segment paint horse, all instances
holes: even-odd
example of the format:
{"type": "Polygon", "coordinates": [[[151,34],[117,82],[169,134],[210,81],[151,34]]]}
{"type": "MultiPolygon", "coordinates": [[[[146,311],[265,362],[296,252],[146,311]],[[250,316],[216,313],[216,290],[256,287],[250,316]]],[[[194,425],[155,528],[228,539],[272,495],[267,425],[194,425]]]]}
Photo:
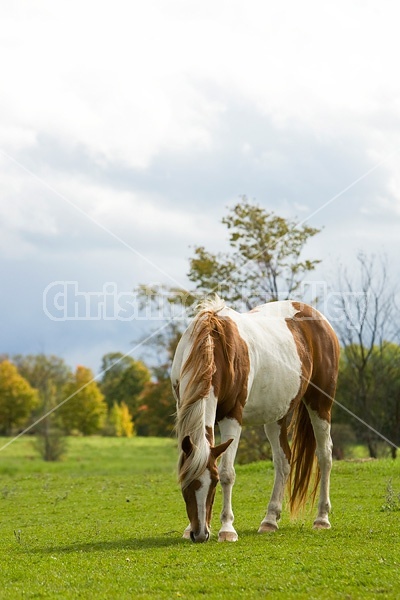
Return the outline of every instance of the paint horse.
{"type": "Polygon", "coordinates": [[[312,307],[293,301],[280,301],[268,303],[243,314],[228,307],[217,297],[204,303],[180,340],[176,350],[171,373],[172,384],[177,403],[177,417],[176,428],[180,452],[178,468],[181,487],[190,523],[183,536],[197,543],[209,540],[212,510],[217,482],[221,482],[224,497],[218,541],[235,541],[239,538],[233,526],[232,491],[235,479],[234,461],[238,447],[242,423],[263,424],[272,449],[275,474],[272,493],[266,513],[258,532],[270,532],[278,529],[286,483],[289,482],[289,508],[294,514],[303,507],[309,495],[314,499],[320,483],[318,513],[313,528],[330,528],[329,515],[330,508],[329,489],[332,460],[332,444],[330,434],[331,408],[336,388],[339,356],[339,347],[336,335],[326,318],[312,307]],[[214,423],[219,425],[221,444],[214,446],[214,423]],[[291,415],[292,446],[288,441],[288,422],[291,415]],[[315,483],[311,485],[312,472],[315,472],[315,483]],[[315,454],[319,462],[314,469],[315,454]],[[216,459],[222,456],[218,467],[216,459]]]}

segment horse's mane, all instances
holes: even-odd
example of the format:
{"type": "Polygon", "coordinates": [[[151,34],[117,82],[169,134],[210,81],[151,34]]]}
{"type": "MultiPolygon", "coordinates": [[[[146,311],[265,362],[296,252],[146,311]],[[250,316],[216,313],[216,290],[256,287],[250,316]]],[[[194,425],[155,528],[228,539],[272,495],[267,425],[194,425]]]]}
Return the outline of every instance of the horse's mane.
{"type": "Polygon", "coordinates": [[[210,300],[206,300],[199,305],[197,314],[194,320],[190,338],[191,344],[190,352],[181,370],[182,395],[178,404],[176,424],[176,430],[180,448],[184,438],[189,435],[193,448],[188,457],[182,452],[179,462],[179,479],[184,489],[192,481],[200,476],[206,468],[209,457],[210,446],[205,434],[205,403],[211,390],[213,375],[215,371],[214,348],[214,336],[218,336],[224,346],[226,345],[223,318],[218,316],[218,312],[224,308],[225,303],[217,296],[210,300]]]}

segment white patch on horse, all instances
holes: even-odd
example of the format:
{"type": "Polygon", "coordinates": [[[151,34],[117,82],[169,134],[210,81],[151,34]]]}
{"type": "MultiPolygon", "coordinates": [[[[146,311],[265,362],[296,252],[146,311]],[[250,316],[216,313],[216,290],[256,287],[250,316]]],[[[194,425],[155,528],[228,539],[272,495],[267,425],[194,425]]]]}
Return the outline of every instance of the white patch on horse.
{"type": "Polygon", "coordinates": [[[207,509],[206,505],[207,497],[210,489],[211,481],[210,471],[207,468],[202,475],[198,478],[201,485],[195,493],[197,505],[198,517],[199,522],[200,526],[200,534],[206,532],[207,524],[207,509]]]}
{"type": "Polygon", "coordinates": [[[205,411],[205,426],[210,428],[213,430],[214,428],[216,411],[218,400],[215,395],[214,390],[212,385],[209,395],[206,400],[205,411]]]}
{"type": "Polygon", "coordinates": [[[289,409],[291,401],[295,398],[299,390],[301,382],[301,363],[294,338],[287,325],[286,320],[294,317],[297,312],[291,301],[264,304],[251,313],[241,314],[229,309],[229,317],[235,321],[241,336],[247,344],[250,357],[250,370],[248,386],[248,397],[243,414],[244,422],[251,423],[265,423],[277,421],[285,416],[289,409]]]}

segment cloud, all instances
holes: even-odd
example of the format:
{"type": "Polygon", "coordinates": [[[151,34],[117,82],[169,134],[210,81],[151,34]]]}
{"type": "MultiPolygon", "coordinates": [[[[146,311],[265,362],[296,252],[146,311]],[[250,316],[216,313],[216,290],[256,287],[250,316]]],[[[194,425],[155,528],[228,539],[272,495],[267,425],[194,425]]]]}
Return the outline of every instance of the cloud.
{"type": "Polygon", "coordinates": [[[55,351],[74,358],[82,351],[93,359],[113,340],[121,340],[121,349],[128,348],[133,332],[120,323],[54,324],[45,320],[42,304],[43,291],[52,280],[76,281],[87,291],[100,290],[106,281],[114,281],[124,292],[140,282],[184,282],[193,246],[202,245],[215,252],[226,248],[227,233],[220,220],[242,193],[284,217],[304,219],[314,214],[307,223],[325,228],[307,247],[308,254],[334,262],[339,252],[347,260],[361,247],[373,251],[384,249],[397,258],[400,196],[400,176],[397,151],[400,139],[400,106],[396,80],[398,48],[397,5],[342,0],[329,6],[316,0],[279,3],[235,0],[228,5],[205,0],[200,4],[177,0],[142,3],[118,0],[112,5],[74,0],[64,5],[42,0],[1,6],[3,33],[1,51],[3,91],[0,98],[0,182],[2,209],[0,243],[2,282],[1,311],[8,316],[3,330],[5,351],[55,351]]]}
{"type": "MultiPolygon", "coordinates": [[[[7,150],[14,151],[26,146],[34,150],[39,135],[50,135],[63,141],[64,146],[80,144],[100,166],[109,162],[119,162],[134,168],[147,168],[160,152],[208,149],[216,122],[226,107],[203,90],[199,82],[206,82],[245,96],[248,102],[281,125],[288,126],[291,121],[301,121],[304,127],[319,133],[340,130],[345,114],[347,122],[362,120],[380,107],[383,98],[398,96],[395,79],[390,74],[397,71],[396,56],[390,41],[397,38],[396,20],[390,18],[390,11],[374,2],[361,8],[357,2],[340,2],[328,7],[311,0],[300,5],[293,1],[279,7],[270,2],[255,1],[250,9],[244,2],[234,2],[229,12],[206,1],[200,9],[188,8],[181,2],[141,4],[118,1],[111,10],[105,5],[88,1],[82,5],[72,2],[62,7],[51,2],[25,3],[22,14],[9,6],[3,9],[6,34],[3,50],[11,59],[4,63],[3,79],[6,83],[2,96],[0,133],[7,150]]],[[[392,105],[392,112],[399,113],[399,106],[392,105]]]]}

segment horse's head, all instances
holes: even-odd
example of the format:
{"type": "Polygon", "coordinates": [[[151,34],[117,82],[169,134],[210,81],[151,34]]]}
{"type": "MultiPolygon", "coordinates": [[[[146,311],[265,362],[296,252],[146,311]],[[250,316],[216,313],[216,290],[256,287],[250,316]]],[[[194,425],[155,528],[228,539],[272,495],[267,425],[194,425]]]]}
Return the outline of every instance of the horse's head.
{"type": "MultiPolygon", "coordinates": [[[[231,439],[215,447],[210,446],[210,451],[208,461],[205,470],[196,478],[182,486],[182,494],[186,504],[186,508],[191,528],[190,537],[193,542],[203,542],[208,541],[210,534],[210,525],[216,488],[219,478],[217,464],[218,457],[226,450],[233,440],[231,439]]],[[[194,450],[190,437],[186,436],[182,442],[182,466],[194,450]]]]}

